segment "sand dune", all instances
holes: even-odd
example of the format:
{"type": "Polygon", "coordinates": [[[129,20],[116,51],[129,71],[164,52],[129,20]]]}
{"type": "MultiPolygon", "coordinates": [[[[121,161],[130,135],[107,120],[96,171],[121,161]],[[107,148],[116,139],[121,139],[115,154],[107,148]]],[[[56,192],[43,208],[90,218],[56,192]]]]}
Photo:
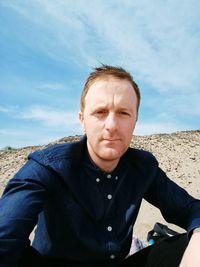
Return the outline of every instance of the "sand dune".
{"type": "MultiPolygon", "coordinates": [[[[147,150],[154,154],[158,160],[162,169],[166,172],[168,176],[195,197],[200,199],[200,130],[196,131],[191,131],[179,132],[171,134],[160,134],[145,136],[134,136],[131,143],[131,146],[141,149],[147,150]]],[[[37,146],[33,147],[27,147],[14,150],[0,150],[0,194],[2,193],[5,186],[8,181],[14,174],[26,161],[29,153],[38,149],[41,149],[45,146],[37,146]]],[[[154,223],[158,221],[161,222],[166,223],[162,218],[159,211],[144,201],[141,208],[134,230],[134,234],[145,241],[147,232],[153,227],[154,223]]],[[[59,143],[80,139],[76,136],[74,137],[66,137],[53,143],[59,143]]],[[[179,231],[183,231],[184,230],[168,224],[170,227],[179,231]]]]}

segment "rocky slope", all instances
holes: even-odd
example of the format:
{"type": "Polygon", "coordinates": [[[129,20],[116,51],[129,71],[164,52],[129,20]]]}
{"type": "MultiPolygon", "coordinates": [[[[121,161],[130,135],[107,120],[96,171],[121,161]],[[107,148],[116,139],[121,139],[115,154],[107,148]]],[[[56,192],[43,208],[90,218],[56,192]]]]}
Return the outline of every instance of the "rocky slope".
{"type": "MultiPolygon", "coordinates": [[[[161,134],[145,136],[134,136],[130,146],[150,151],[155,155],[159,162],[160,166],[167,174],[170,178],[190,192],[194,196],[200,199],[200,131],[188,131],[169,134],[161,134]]],[[[11,150],[0,150],[0,195],[7,182],[22,165],[26,162],[28,154],[38,149],[44,148],[46,146],[37,146],[33,147],[27,147],[11,150]]],[[[157,221],[165,222],[161,217],[159,211],[144,201],[135,228],[135,232],[140,238],[144,239],[147,232],[153,225],[157,221]]],[[[67,142],[77,140],[81,137],[75,136],[73,137],[69,137],[63,138],[50,144],[67,142]]]]}

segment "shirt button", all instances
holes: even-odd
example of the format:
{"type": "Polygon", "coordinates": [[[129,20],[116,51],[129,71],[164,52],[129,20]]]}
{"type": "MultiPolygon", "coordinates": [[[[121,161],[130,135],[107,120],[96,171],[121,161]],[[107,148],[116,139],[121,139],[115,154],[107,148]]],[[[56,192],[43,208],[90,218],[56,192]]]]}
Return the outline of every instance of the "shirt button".
{"type": "Polygon", "coordinates": [[[111,254],[110,257],[110,259],[115,259],[115,255],[113,254],[111,254]]]}
{"type": "Polygon", "coordinates": [[[112,195],[110,194],[108,194],[107,197],[109,200],[112,199],[112,195]]]}
{"type": "Polygon", "coordinates": [[[112,177],[111,174],[108,174],[107,177],[109,179],[112,177]]]}
{"type": "Polygon", "coordinates": [[[116,175],[115,180],[118,180],[118,176],[117,177],[116,175]]]}
{"type": "Polygon", "coordinates": [[[108,226],[107,229],[110,233],[112,231],[112,227],[110,226],[108,226]]]}
{"type": "Polygon", "coordinates": [[[98,178],[96,178],[96,182],[99,183],[100,181],[100,179],[98,178]]]}

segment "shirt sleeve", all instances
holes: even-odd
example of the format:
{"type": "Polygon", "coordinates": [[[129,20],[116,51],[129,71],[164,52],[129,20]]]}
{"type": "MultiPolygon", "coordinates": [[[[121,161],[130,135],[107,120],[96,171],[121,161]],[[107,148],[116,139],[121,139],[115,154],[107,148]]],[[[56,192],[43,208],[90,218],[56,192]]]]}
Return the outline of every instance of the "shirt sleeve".
{"type": "Polygon", "coordinates": [[[52,182],[53,176],[51,171],[33,160],[29,160],[8,183],[0,200],[0,266],[11,267],[17,266],[17,262],[22,256],[23,252],[30,244],[29,236],[34,227],[37,223],[38,215],[42,210],[44,204],[48,197],[50,197],[52,190],[52,182]]]}
{"type": "Polygon", "coordinates": [[[158,208],[159,208],[162,214],[166,221],[177,225],[187,230],[189,236],[193,229],[200,226],[200,200],[196,199],[190,195],[181,187],[168,178],[164,171],[158,167],[157,168],[156,175],[147,192],[145,198],[146,200],[158,208]]]}

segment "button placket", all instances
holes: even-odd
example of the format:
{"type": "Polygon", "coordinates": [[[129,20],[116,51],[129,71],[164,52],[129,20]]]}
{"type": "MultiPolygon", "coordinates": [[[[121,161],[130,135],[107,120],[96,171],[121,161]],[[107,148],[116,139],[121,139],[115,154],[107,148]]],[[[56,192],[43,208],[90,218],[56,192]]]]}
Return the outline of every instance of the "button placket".
{"type": "MultiPolygon", "coordinates": [[[[116,258],[115,254],[113,254],[113,252],[109,244],[108,246],[108,250],[109,254],[108,252],[108,257],[112,260],[116,258]]],[[[109,225],[108,227],[107,225],[107,230],[110,234],[108,235],[110,235],[113,229],[111,225],[109,225]]],[[[110,243],[109,241],[108,244],[110,243]]]]}
{"type": "Polygon", "coordinates": [[[110,194],[108,194],[107,197],[110,201],[112,199],[112,195],[110,194]]]}
{"type": "Polygon", "coordinates": [[[110,233],[112,231],[112,227],[110,226],[108,226],[107,229],[110,233]]]}
{"type": "Polygon", "coordinates": [[[116,256],[113,254],[111,254],[110,257],[110,259],[115,259],[116,256]]]}
{"type": "MultiPolygon", "coordinates": [[[[105,176],[106,180],[107,178],[108,183],[106,183],[106,190],[104,191],[105,197],[107,200],[109,204],[108,205],[107,210],[109,209],[110,211],[110,205],[112,204],[111,199],[113,198],[113,194],[115,189],[115,182],[113,182],[119,178],[117,177],[111,174],[107,173],[105,176]]],[[[111,219],[109,215],[109,217],[107,217],[107,227],[105,224],[107,235],[106,233],[107,238],[107,242],[111,244],[113,243],[113,239],[114,231],[112,223],[113,223],[112,217],[111,219]]],[[[108,245],[107,252],[107,257],[111,260],[117,259],[116,258],[115,250],[112,245],[108,245]]]]}
{"type": "Polygon", "coordinates": [[[100,178],[96,178],[96,182],[99,183],[100,182],[100,178]]]}

